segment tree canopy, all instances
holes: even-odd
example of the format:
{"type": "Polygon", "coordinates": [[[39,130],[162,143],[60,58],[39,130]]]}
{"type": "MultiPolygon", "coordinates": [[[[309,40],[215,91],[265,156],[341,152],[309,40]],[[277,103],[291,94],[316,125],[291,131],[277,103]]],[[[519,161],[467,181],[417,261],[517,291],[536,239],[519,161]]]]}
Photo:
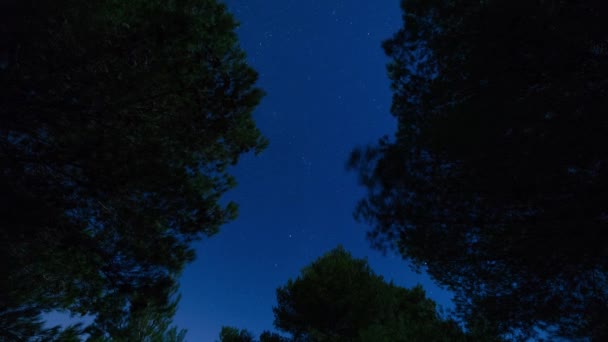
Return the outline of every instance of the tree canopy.
{"type": "MultiPolygon", "coordinates": [[[[218,342],[257,342],[252,333],[246,330],[237,328],[224,326],[221,330],[219,336],[220,338],[218,342]]],[[[287,342],[289,340],[275,333],[271,333],[265,330],[260,336],[259,342],[287,342]]]]}
{"type": "Polygon", "coordinates": [[[395,249],[457,294],[458,311],[472,325],[486,320],[503,333],[522,338],[533,335],[538,326],[565,337],[591,337],[600,341],[608,337],[608,242],[605,231],[608,226],[608,54],[607,3],[603,1],[516,1],[496,0],[484,1],[402,0],[404,26],[383,46],[391,61],[387,68],[394,92],[392,114],[399,120],[395,139],[384,138],[375,146],[354,150],[349,165],[356,170],[369,193],[356,208],[356,216],[373,227],[368,236],[375,247],[395,249]]]}
{"type": "Polygon", "coordinates": [[[455,322],[441,318],[437,311],[435,302],[427,298],[423,289],[419,286],[409,289],[402,288],[385,281],[371,270],[366,260],[354,258],[346,251],[341,246],[324,255],[302,270],[301,275],[294,280],[289,280],[286,285],[277,289],[277,305],[274,310],[276,328],[291,335],[293,341],[323,342],[356,341],[364,342],[401,341],[466,341],[466,336],[455,322]]]}
{"type": "Polygon", "coordinates": [[[2,279],[0,283],[0,339],[12,340],[28,329],[36,327],[40,313],[55,310],[96,317],[91,329],[106,337],[144,312],[173,312],[176,278],[186,263],[194,259],[191,241],[215,234],[221,225],[236,217],[236,204],[220,202],[221,195],[236,184],[226,170],[245,152],[262,150],[266,144],[250,115],[264,93],[254,86],[258,75],[246,63],[234,30],[238,25],[223,5],[214,0],[147,0],[39,1],[3,1],[0,8],[0,221],[2,279]]]}

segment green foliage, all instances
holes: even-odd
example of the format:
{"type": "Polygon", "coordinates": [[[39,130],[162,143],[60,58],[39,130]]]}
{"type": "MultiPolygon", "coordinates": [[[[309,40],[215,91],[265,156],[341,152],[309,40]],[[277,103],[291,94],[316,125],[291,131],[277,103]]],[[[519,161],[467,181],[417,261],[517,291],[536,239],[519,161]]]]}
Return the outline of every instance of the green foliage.
{"type": "Polygon", "coordinates": [[[435,303],[426,297],[423,289],[419,286],[409,290],[385,282],[381,277],[374,274],[365,260],[355,259],[341,247],[331,251],[305,268],[296,280],[289,280],[287,284],[277,290],[278,305],[274,309],[276,327],[292,335],[294,341],[326,342],[331,341],[465,341],[465,335],[454,322],[441,319],[437,313],[435,303]]]}
{"type": "Polygon", "coordinates": [[[394,93],[392,111],[400,123],[394,140],[384,139],[375,147],[354,151],[349,165],[359,172],[361,183],[370,190],[355,212],[358,218],[373,225],[369,237],[375,247],[395,249],[457,294],[459,313],[476,329],[509,333],[516,339],[534,335],[534,327],[557,329],[556,334],[568,337],[591,337],[599,341],[608,337],[608,259],[606,231],[608,224],[608,135],[607,96],[608,72],[606,19],[608,8],[606,1],[560,1],[494,0],[486,1],[402,0],[404,27],[383,45],[392,62],[387,66],[394,93]]]}
{"type": "MultiPolygon", "coordinates": [[[[258,342],[254,337],[252,333],[246,330],[242,329],[240,330],[236,328],[232,327],[226,327],[224,326],[220,332],[220,340],[217,342],[258,342]]],[[[266,331],[264,331],[260,336],[259,342],[286,342],[290,341],[288,339],[277,334],[266,331]]]]}
{"type": "Polygon", "coordinates": [[[220,334],[220,338],[219,342],[254,342],[254,338],[252,334],[246,330],[240,330],[236,328],[232,327],[222,327],[220,334]]]}
{"type": "MultiPolygon", "coordinates": [[[[258,340],[255,340],[254,335],[250,332],[246,330],[242,329],[240,330],[236,328],[232,327],[226,327],[224,326],[220,332],[220,340],[217,342],[258,342],[258,340]]],[[[288,342],[289,340],[275,333],[264,331],[260,336],[259,342],[288,342]]]]}
{"type": "Polygon", "coordinates": [[[217,232],[220,226],[236,216],[236,204],[220,205],[220,196],[236,184],[226,169],[244,153],[263,149],[266,144],[250,115],[263,95],[254,85],[258,74],[246,64],[235,33],[236,22],[216,0],[148,0],[38,1],[4,1],[0,6],[0,236],[1,240],[0,334],[7,333],[16,321],[4,321],[15,312],[26,311],[34,323],[41,312],[60,310],[97,317],[92,328],[105,337],[126,327],[157,322],[156,313],[172,314],[175,303],[172,299],[178,274],[195,257],[190,242],[217,232]]]}
{"type": "Polygon", "coordinates": [[[128,312],[121,311],[119,307],[99,313],[94,324],[87,328],[85,332],[89,335],[87,342],[137,341],[146,342],[182,342],[185,340],[186,330],[181,330],[172,325],[172,317],[174,316],[180,297],[176,295],[177,285],[170,290],[170,302],[160,304],[154,301],[157,298],[139,298],[132,301],[128,312]]]}
{"type": "Polygon", "coordinates": [[[58,326],[50,328],[45,328],[38,310],[30,308],[19,308],[15,309],[7,308],[0,311],[0,327],[3,327],[0,331],[0,340],[5,341],[21,341],[44,342],[80,342],[80,336],[83,332],[80,325],[74,325],[64,328],[58,326]]]}

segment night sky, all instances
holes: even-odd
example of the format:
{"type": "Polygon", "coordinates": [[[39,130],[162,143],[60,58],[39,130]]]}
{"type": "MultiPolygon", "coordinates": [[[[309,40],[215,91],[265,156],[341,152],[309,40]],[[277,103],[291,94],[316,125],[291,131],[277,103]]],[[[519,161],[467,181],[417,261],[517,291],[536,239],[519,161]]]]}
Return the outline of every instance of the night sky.
{"type": "Polygon", "coordinates": [[[354,147],[375,142],[381,136],[394,134],[396,122],[389,113],[391,94],[385,68],[387,61],[380,44],[401,27],[400,1],[322,0],[228,0],[227,5],[241,25],[238,30],[241,46],[246,52],[250,63],[260,74],[259,85],[267,94],[254,114],[258,126],[271,144],[260,156],[245,156],[233,171],[239,185],[225,197],[238,203],[240,208],[237,220],[222,227],[220,233],[197,244],[197,260],[187,267],[181,279],[181,301],[174,323],[188,330],[187,339],[191,341],[216,341],[222,324],[248,329],[257,335],[264,330],[272,330],[275,289],[297,275],[302,268],[340,243],[356,257],[367,257],[373,269],[387,279],[406,287],[422,284],[428,295],[444,307],[450,307],[450,294],[439,289],[425,276],[412,273],[405,262],[396,256],[386,255],[371,249],[365,238],[366,227],[355,222],[352,215],[356,202],[365,194],[362,187],[358,186],[355,174],[345,170],[346,159],[354,147]]]}

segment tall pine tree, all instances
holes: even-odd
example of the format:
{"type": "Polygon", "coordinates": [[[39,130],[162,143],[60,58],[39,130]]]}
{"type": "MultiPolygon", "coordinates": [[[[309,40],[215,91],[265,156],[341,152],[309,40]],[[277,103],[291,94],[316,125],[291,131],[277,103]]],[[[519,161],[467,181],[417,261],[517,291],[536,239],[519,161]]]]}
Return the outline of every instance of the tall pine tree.
{"type": "Polygon", "coordinates": [[[378,145],[353,152],[350,164],[369,191],[356,210],[356,215],[373,226],[368,236],[376,247],[393,248],[457,294],[459,312],[473,327],[484,322],[503,332],[524,338],[534,334],[534,328],[543,327],[565,337],[592,337],[599,341],[608,337],[608,242],[605,232],[608,227],[608,32],[605,20],[608,14],[608,3],[599,0],[583,1],[568,0],[526,1],[402,0],[404,27],[383,45],[391,61],[388,67],[394,93],[392,111],[399,123],[395,139],[383,139],[378,145]]]}
{"type": "Polygon", "coordinates": [[[35,321],[39,313],[54,310],[97,317],[93,327],[108,335],[114,322],[122,322],[147,311],[171,312],[173,291],[181,269],[195,257],[190,242],[216,233],[219,227],[236,216],[236,204],[222,205],[218,200],[236,182],[226,171],[244,152],[262,150],[266,143],[250,115],[264,94],[255,85],[258,74],[247,65],[234,30],[238,25],[223,5],[214,0],[146,0],[40,1],[4,1],[0,6],[0,222],[2,278],[0,285],[0,337],[14,333],[9,317],[23,310],[35,321]]]}

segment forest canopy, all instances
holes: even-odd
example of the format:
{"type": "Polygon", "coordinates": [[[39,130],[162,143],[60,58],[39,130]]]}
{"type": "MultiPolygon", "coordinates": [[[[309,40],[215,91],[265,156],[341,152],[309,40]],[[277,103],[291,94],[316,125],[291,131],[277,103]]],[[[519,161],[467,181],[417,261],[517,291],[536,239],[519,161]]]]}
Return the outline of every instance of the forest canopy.
{"type": "Polygon", "coordinates": [[[455,293],[459,314],[471,327],[484,322],[516,339],[534,336],[536,327],[567,338],[585,337],[600,341],[608,337],[608,241],[605,232],[608,227],[608,57],[607,3],[603,1],[505,1],[442,1],[402,0],[403,27],[383,44],[391,61],[387,67],[393,90],[392,114],[398,119],[398,130],[394,138],[383,138],[377,145],[354,150],[349,163],[369,192],[355,210],[357,218],[373,226],[368,235],[374,247],[393,249],[455,293]]]}
{"type": "MultiPolygon", "coordinates": [[[[299,276],[277,289],[277,306],[273,308],[274,316],[274,326],[290,337],[284,337],[275,333],[264,332],[260,337],[260,342],[336,342],[349,341],[354,342],[445,341],[469,341],[472,335],[467,336],[455,321],[441,317],[435,302],[428,298],[421,286],[408,289],[389,283],[372,271],[366,260],[354,258],[341,245],[320,257],[302,270],[299,276]]],[[[225,327],[220,335],[220,342],[255,342],[253,335],[247,331],[229,327],[225,327]]],[[[494,341],[488,337],[485,341],[494,341]]]]}
{"type": "Polygon", "coordinates": [[[55,311],[95,317],[86,331],[92,339],[110,337],[150,328],[150,323],[172,316],[176,302],[176,280],[183,267],[195,257],[190,242],[216,233],[221,225],[236,217],[236,204],[220,202],[221,196],[236,183],[226,170],[246,151],[260,151],[267,145],[250,115],[264,94],[255,85],[257,73],[248,66],[234,31],[238,25],[223,5],[214,0],[147,0],[39,1],[3,1],[0,8],[0,218],[2,279],[0,283],[0,340],[41,339],[55,332],[41,328],[40,313],[55,311]]]}

